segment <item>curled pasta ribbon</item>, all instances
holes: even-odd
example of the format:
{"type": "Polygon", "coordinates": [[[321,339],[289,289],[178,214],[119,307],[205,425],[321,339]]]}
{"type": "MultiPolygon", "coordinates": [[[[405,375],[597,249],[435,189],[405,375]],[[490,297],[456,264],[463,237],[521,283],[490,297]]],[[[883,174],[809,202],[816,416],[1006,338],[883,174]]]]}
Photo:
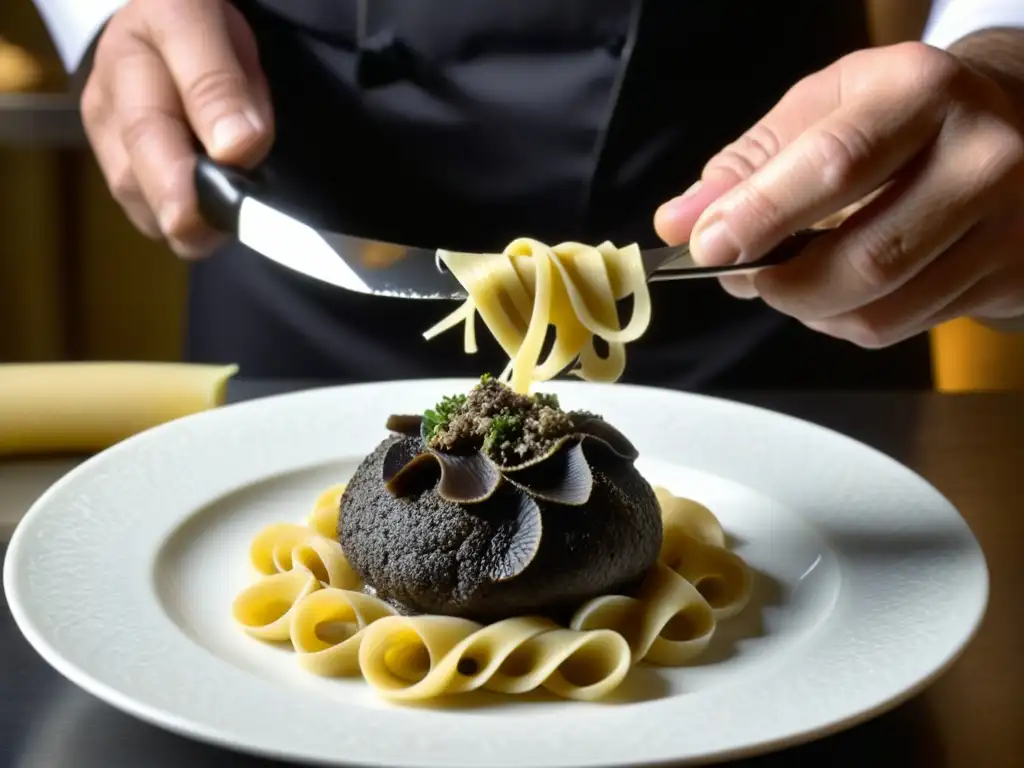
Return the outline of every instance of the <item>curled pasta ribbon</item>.
{"type": "Polygon", "coordinates": [[[750,599],[753,581],[750,569],[740,557],[726,548],[724,531],[714,514],[704,506],[693,500],[673,496],[663,489],[655,489],[662,506],[663,524],[663,539],[659,560],[693,585],[711,607],[716,621],[733,616],[744,608],[750,599]]]}
{"type": "Polygon", "coordinates": [[[316,576],[304,569],[277,573],[262,578],[241,592],[236,598],[232,607],[233,619],[251,636],[262,640],[277,642],[290,640],[291,634],[291,622],[296,607],[304,598],[321,589],[321,583],[316,576]]]}
{"type": "Polygon", "coordinates": [[[307,518],[307,527],[319,535],[334,541],[338,536],[339,529],[338,524],[340,512],[340,501],[346,487],[346,483],[341,483],[324,490],[317,499],[313,510],[307,518]]]}
{"type": "Polygon", "coordinates": [[[463,619],[435,616],[395,617],[375,621],[366,631],[358,656],[364,678],[385,698],[400,701],[422,700],[485,688],[506,693],[521,693],[543,687],[565,698],[588,700],[600,698],[618,686],[630,668],[629,648],[622,636],[610,631],[581,632],[559,628],[547,619],[535,617],[512,618],[485,626],[463,619]]]}
{"type": "Polygon", "coordinates": [[[716,516],[705,506],[691,499],[674,495],[664,487],[654,487],[655,492],[661,511],[664,526],[680,533],[684,533],[707,545],[720,548],[726,548],[726,540],[724,531],[716,516]]]}
{"type": "Polygon", "coordinates": [[[331,677],[359,675],[359,649],[367,627],[376,621],[395,614],[395,610],[385,602],[360,592],[330,588],[312,592],[299,600],[290,613],[290,640],[298,655],[299,664],[312,674],[331,677]]]}
{"type": "Polygon", "coordinates": [[[586,701],[600,700],[620,685],[632,666],[630,649],[624,637],[615,631],[600,629],[582,631],[571,629],[557,629],[533,637],[510,655],[485,687],[505,693],[522,693],[537,687],[533,684],[539,680],[542,687],[563,698],[586,701]]]}
{"type": "Polygon", "coordinates": [[[511,361],[501,376],[518,392],[527,393],[532,382],[549,380],[578,360],[580,366],[571,372],[590,381],[616,381],[625,367],[625,344],[641,337],[650,323],[651,303],[639,249],[635,244],[619,249],[607,241],[596,247],[570,242],[550,246],[529,238],[520,238],[509,244],[501,254],[473,254],[438,251],[438,257],[465,288],[469,297],[465,303],[423,334],[428,340],[462,322],[466,324],[465,352],[476,352],[475,334],[471,329],[477,312],[511,361]],[[625,328],[620,327],[616,302],[633,295],[633,313],[625,328]],[[554,343],[545,361],[540,358],[549,326],[555,327],[554,343]],[[603,357],[596,351],[595,338],[601,338],[608,344],[608,355],[603,357]]]}
{"type": "MultiPolygon", "coordinates": [[[[715,516],[703,505],[656,487],[664,528],[660,561],[649,573],[635,597],[610,595],[593,599],[579,609],[566,629],[540,617],[512,618],[485,626],[464,619],[442,616],[402,617],[383,601],[358,591],[360,583],[335,539],[343,485],[335,485],[321,493],[308,520],[308,527],[281,523],[263,528],[251,544],[250,560],[262,577],[237,596],[232,608],[234,620],[251,636],[267,641],[290,642],[303,669],[321,676],[362,675],[383,697],[398,701],[424,700],[483,688],[514,695],[542,688],[566,698],[584,700],[602,699],[620,684],[632,666],[642,660],[666,666],[684,665],[706,650],[718,620],[738,612],[750,597],[751,573],[743,561],[727,549],[725,534],[715,516]]],[[[510,262],[512,269],[521,269],[526,255],[510,262]]],[[[532,289],[533,272],[525,272],[524,283],[532,289]]],[[[609,270],[609,285],[621,279],[609,270]]]]}
{"type": "Polygon", "coordinates": [[[339,543],[317,533],[302,525],[280,523],[267,526],[253,540],[250,547],[250,562],[259,573],[268,575],[296,570],[301,570],[311,573],[324,585],[342,589],[357,589],[360,585],[360,580],[349,564],[339,543]]]}
{"type": "Polygon", "coordinates": [[[648,575],[636,597],[613,595],[599,597],[589,601],[577,610],[569,624],[572,629],[583,631],[598,629],[612,630],[627,641],[633,664],[646,661],[666,666],[678,666],[689,662],[703,652],[711,641],[716,624],[711,607],[691,583],[668,567],[658,564],[648,575]]]}
{"type": "Polygon", "coordinates": [[[308,596],[326,586],[342,589],[357,589],[361,582],[350,566],[339,544],[301,525],[281,523],[267,526],[259,532],[250,545],[250,563],[263,577],[239,594],[232,607],[233,616],[248,634],[263,640],[283,641],[291,639],[291,621],[296,605],[308,596]]]}

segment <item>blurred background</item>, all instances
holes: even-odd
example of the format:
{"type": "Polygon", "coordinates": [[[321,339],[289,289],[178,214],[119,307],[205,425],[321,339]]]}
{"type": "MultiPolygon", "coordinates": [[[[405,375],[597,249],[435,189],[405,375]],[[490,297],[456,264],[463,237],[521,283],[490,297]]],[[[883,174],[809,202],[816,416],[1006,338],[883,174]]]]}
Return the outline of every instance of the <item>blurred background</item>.
{"type": "MultiPolygon", "coordinates": [[[[186,268],[162,244],[154,243],[135,232],[111,198],[82,135],[75,98],[66,95],[68,81],[30,0],[1,0],[0,5],[0,362],[79,360],[180,360],[186,291],[186,268]]],[[[956,321],[932,333],[934,366],[939,390],[1024,389],[1024,335],[997,334],[969,321],[956,321]]],[[[927,14],[928,0],[865,0],[876,44],[919,38],[927,14]]]]}

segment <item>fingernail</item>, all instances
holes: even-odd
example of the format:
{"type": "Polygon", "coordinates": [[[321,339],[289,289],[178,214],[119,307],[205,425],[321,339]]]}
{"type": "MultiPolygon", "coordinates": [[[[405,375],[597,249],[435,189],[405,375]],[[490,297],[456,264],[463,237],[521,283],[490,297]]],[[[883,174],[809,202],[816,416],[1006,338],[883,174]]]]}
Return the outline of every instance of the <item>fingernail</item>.
{"type": "Polygon", "coordinates": [[[704,266],[724,266],[738,262],[741,255],[726,222],[721,218],[713,218],[707,225],[699,225],[698,230],[691,239],[691,253],[695,261],[704,266]]]}
{"type": "Polygon", "coordinates": [[[259,120],[254,116],[243,113],[236,113],[221,118],[214,124],[211,134],[215,152],[229,151],[244,143],[260,132],[259,120]]]}

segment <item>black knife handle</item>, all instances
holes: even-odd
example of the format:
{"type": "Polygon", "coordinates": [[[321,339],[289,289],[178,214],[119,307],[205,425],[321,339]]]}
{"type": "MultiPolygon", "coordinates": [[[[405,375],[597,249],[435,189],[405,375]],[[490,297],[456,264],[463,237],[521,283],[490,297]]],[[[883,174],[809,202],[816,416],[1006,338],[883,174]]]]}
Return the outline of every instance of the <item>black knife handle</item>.
{"type": "Polygon", "coordinates": [[[237,168],[225,166],[217,163],[204,153],[198,152],[194,174],[194,182],[197,195],[199,213],[207,224],[226,235],[238,236],[239,215],[242,203],[246,197],[255,197],[260,187],[257,174],[237,168]]]}

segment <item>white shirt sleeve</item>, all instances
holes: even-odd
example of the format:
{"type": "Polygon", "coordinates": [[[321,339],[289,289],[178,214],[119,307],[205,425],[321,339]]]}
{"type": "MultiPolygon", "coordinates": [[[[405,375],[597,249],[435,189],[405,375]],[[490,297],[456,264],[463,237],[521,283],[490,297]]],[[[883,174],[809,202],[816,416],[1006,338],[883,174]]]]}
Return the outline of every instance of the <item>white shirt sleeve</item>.
{"type": "Polygon", "coordinates": [[[994,27],[1024,28],[1024,0],[933,0],[931,12],[923,36],[923,42],[939,48],[947,48],[953,43],[971,33],[994,27]]]}
{"type": "MultiPolygon", "coordinates": [[[[1024,27],[1024,0],[934,0],[922,41],[936,47],[945,48],[964,36],[985,28],[1000,27],[1024,27]]],[[[99,29],[128,0],[33,0],[47,26],[65,66],[70,71],[75,70],[99,29]]]]}
{"type": "Polygon", "coordinates": [[[96,35],[109,18],[122,6],[126,4],[127,0],[34,0],[36,7],[47,27],[67,71],[74,72],[77,68],[96,35]]]}

